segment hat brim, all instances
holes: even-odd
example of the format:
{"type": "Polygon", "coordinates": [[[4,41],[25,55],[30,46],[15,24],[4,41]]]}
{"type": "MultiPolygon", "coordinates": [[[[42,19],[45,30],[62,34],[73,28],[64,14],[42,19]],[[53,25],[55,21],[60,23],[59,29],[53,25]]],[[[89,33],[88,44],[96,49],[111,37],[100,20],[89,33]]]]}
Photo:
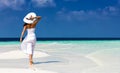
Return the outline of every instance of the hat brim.
{"type": "Polygon", "coordinates": [[[36,14],[33,12],[31,12],[27,14],[23,19],[24,22],[30,24],[31,24],[35,21],[33,20],[29,20],[31,16],[34,17],[36,17],[36,14]]]}

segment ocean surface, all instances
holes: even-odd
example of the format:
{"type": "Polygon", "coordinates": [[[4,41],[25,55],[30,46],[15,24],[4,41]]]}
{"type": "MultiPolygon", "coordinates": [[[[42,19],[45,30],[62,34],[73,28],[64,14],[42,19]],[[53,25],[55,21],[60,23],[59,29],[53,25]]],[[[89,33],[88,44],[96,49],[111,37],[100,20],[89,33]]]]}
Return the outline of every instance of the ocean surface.
{"type": "MultiPolygon", "coordinates": [[[[36,44],[38,45],[42,45],[40,46],[44,45],[43,49],[44,48],[47,49],[51,49],[55,51],[60,51],[72,53],[77,53],[75,54],[79,53],[78,54],[82,53],[80,54],[85,54],[93,52],[100,50],[107,50],[112,51],[117,48],[120,52],[120,40],[51,40],[53,41],[49,40],[47,41],[37,41],[36,44]]],[[[0,44],[0,46],[7,45],[20,45],[20,42],[18,41],[1,41],[0,44]]],[[[118,52],[117,50],[115,53],[118,52]]],[[[37,47],[36,49],[38,49],[37,47]]]]}

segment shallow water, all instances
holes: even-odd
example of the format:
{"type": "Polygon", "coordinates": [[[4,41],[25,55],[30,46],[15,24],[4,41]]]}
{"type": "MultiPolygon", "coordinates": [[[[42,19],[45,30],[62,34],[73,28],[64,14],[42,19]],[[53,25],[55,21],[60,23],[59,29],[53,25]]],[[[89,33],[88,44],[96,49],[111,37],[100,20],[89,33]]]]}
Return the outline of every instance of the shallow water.
{"type": "MultiPolygon", "coordinates": [[[[36,58],[34,59],[36,63],[36,67],[38,68],[42,68],[46,70],[57,71],[55,72],[64,73],[120,73],[120,52],[120,40],[93,40],[89,41],[85,40],[86,41],[82,40],[83,41],[78,40],[80,41],[37,41],[35,49],[36,51],[40,51],[48,54],[52,56],[44,58],[36,58]]],[[[0,42],[0,53],[5,52],[9,50],[15,50],[19,48],[20,44],[21,43],[17,41],[14,41],[10,42],[0,42]]],[[[2,62],[7,62],[7,60],[0,60],[2,62]]],[[[1,65],[6,67],[7,65],[6,63],[5,65],[1,65]]],[[[12,67],[16,67],[16,65],[12,67]]],[[[25,67],[23,66],[22,66],[20,67],[25,67]]],[[[16,59],[15,61],[17,61],[16,59]]]]}
{"type": "Polygon", "coordinates": [[[119,54],[120,48],[120,40],[103,40],[105,41],[101,40],[97,41],[99,40],[94,40],[90,41],[38,41],[37,44],[42,46],[39,48],[35,48],[38,49],[39,49],[43,47],[43,49],[47,49],[51,50],[55,52],[55,51],[59,52],[57,51],[61,52],[75,54],[80,54],[81,55],[88,54],[99,51],[108,50],[112,52],[111,54],[119,54]],[[117,48],[117,52],[116,50],[117,48]]]}
{"type": "MultiPolygon", "coordinates": [[[[87,40],[83,41],[85,40],[72,41],[68,40],[70,41],[65,41],[65,40],[63,41],[37,41],[36,44],[38,45],[42,45],[39,47],[34,48],[37,50],[44,49],[46,49],[51,50],[55,52],[56,51],[69,53],[78,54],[86,54],[98,51],[107,50],[114,51],[114,49],[118,49],[119,51],[120,45],[120,40],[87,40]]],[[[8,41],[10,42],[0,42],[0,46],[11,45],[16,45],[20,46],[20,42],[16,41],[10,41],[12,42],[8,41]]],[[[114,52],[118,54],[118,51],[114,52]]]]}

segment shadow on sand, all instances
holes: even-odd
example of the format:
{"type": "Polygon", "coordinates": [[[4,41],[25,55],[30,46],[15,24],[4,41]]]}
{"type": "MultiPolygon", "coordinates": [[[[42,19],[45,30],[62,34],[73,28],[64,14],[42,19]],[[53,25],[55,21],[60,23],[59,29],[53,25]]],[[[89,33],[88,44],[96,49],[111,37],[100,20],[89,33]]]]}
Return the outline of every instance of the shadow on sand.
{"type": "Polygon", "coordinates": [[[47,61],[45,62],[34,62],[34,64],[38,64],[49,63],[57,63],[61,61],[47,61]]]}

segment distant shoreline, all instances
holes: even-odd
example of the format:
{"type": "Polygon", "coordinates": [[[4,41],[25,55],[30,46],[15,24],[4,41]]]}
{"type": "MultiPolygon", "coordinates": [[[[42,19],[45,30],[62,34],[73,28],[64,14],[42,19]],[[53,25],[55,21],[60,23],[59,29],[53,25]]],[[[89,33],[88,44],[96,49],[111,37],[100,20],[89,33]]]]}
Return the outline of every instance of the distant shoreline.
{"type": "MultiPolygon", "coordinates": [[[[120,40],[120,38],[37,38],[38,41],[65,41],[63,40],[67,41],[71,41],[70,40],[74,41],[81,40],[120,40]]],[[[0,41],[19,41],[19,38],[0,38],[0,41]]]]}

